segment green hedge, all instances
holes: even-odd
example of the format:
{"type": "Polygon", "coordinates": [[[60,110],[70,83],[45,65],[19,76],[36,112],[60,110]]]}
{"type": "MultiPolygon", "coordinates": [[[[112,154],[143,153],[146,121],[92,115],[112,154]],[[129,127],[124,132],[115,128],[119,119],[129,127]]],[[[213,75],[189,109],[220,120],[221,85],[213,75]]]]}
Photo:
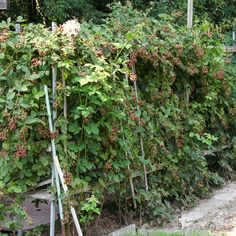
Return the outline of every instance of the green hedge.
{"type": "MultiPolygon", "coordinates": [[[[0,198],[5,199],[10,198],[12,202],[11,208],[13,214],[21,212],[15,202],[19,200],[27,190],[50,176],[51,155],[47,151],[52,136],[56,138],[57,153],[70,188],[70,196],[66,204],[76,200],[73,194],[88,185],[92,185],[92,192],[102,205],[107,193],[113,193],[113,199],[118,202],[124,211],[133,210],[129,177],[141,172],[141,176],[133,179],[138,208],[144,206],[141,213],[151,218],[155,217],[160,222],[171,217],[170,201],[175,200],[184,204],[188,204],[209,191],[209,185],[220,185],[223,181],[222,177],[229,177],[233,172],[235,165],[232,140],[235,135],[235,87],[234,70],[221,44],[222,36],[210,23],[203,23],[195,26],[192,30],[174,25],[177,18],[163,15],[158,21],[132,9],[119,6],[114,9],[113,15],[103,25],[94,25],[84,22],[78,36],[71,40],[59,29],[55,35],[41,25],[27,25],[20,34],[13,33],[14,24],[7,22],[0,23],[0,138],[1,142],[0,157],[0,198]],[[50,134],[48,127],[43,85],[51,86],[51,65],[56,65],[58,69],[57,91],[54,108],[57,110],[56,133],[50,134]],[[226,145],[230,147],[211,156],[204,155],[205,150],[220,148],[226,145]],[[143,164],[148,172],[149,192],[145,191],[143,176],[143,164]],[[63,102],[65,95],[67,99],[67,118],[64,117],[63,102]],[[140,136],[143,140],[145,157],[141,153],[140,136]],[[134,87],[135,79],[137,83],[138,95],[137,99],[134,87]],[[61,83],[65,78],[66,86],[61,83]]],[[[80,196],[78,212],[83,222],[93,219],[93,210],[82,206],[92,201],[83,200],[92,195],[88,193],[80,196]]],[[[11,206],[0,203],[0,223],[9,226],[14,222],[4,222],[4,212],[11,206]]]]}

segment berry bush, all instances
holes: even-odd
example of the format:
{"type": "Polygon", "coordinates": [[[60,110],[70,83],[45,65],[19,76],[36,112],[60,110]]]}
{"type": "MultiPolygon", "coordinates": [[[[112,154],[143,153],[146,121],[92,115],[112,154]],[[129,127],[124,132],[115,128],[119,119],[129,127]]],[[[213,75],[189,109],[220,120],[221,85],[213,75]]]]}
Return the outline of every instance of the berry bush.
{"type": "MultiPolygon", "coordinates": [[[[114,200],[123,212],[133,211],[146,217],[158,219],[158,223],[171,217],[171,202],[176,201],[186,205],[207,193],[212,185],[221,185],[224,178],[229,178],[235,169],[234,152],[235,120],[236,109],[234,68],[232,67],[230,55],[226,54],[222,44],[223,36],[218,28],[206,22],[196,25],[192,30],[176,25],[179,16],[161,15],[159,20],[151,18],[144,13],[118,6],[104,24],[99,25],[83,22],[78,36],[70,38],[63,34],[62,27],[54,33],[40,25],[26,25],[18,35],[14,31],[14,24],[9,21],[0,24],[0,172],[0,226],[12,227],[15,222],[7,220],[5,212],[10,211],[21,219],[27,218],[19,204],[27,190],[34,187],[41,181],[50,177],[51,154],[48,149],[52,137],[56,139],[57,153],[64,171],[66,181],[70,188],[69,197],[65,204],[78,201],[74,194],[91,185],[89,192],[80,194],[80,203],[77,207],[80,216],[85,214],[86,197],[97,196],[102,207],[108,193],[112,195],[114,200]],[[58,68],[54,109],[58,114],[55,122],[56,132],[51,134],[48,127],[43,85],[51,86],[51,69],[53,65],[58,68]],[[143,166],[146,166],[149,191],[145,191],[145,182],[143,176],[143,166]],[[132,202],[132,195],[138,204],[138,208],[134,209],[132,202]],[[64,102],[65,96],[67,101],[67,109],[65,117],[64,102]],[[134,196],[129,180],[133,177],[134,196]],[[140,139],[144,148],[142,153],[140,139]]],[[[90,214],[87,218],[94,219],[90,214]]]]}

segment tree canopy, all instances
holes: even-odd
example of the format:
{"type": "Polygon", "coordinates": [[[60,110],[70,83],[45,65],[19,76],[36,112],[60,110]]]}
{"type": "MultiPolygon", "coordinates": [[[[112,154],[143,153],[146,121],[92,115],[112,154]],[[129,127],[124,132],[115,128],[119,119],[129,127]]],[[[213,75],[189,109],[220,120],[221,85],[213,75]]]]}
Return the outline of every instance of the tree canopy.
{"type": "MultiPolygon", "coordinates": [[[[110,11],[109,5],[117,1],[111,0],[105,0],[101,1],[95,0],[11,0],[10,9],[1,13],[0,18],[4,19],[7,17],[15,18],[20,15],[24,16],[29,22],[42,22],[44,18],[46,21],[57,20],[59,23],[75,17],[80,19],[92,20],[96,23],[101,22],[101,19],[107,16],[110,11]]],[[[203,0],[195,0],[194,3],[195,15],[194,13],[195,18],[206,18],[214,23],[218,24],[223,23],[225,27],[232,28],[235,24],[236,10],[235,8],[236,0],[229,1],[227,0],[211,0],[207,1],[203,0]]],[[[177,1],[169,0],[130,0],[132,1],[122,0],[123,4],[131,3],[136,8],[140,10],[145,10],[149,9],[149,14],[157,18],[159,14],[164,13],[182,12],[183,16],[181,23],[185,23],[185,19],[187,6],[187,0],[181,0],[177,1]]]]}

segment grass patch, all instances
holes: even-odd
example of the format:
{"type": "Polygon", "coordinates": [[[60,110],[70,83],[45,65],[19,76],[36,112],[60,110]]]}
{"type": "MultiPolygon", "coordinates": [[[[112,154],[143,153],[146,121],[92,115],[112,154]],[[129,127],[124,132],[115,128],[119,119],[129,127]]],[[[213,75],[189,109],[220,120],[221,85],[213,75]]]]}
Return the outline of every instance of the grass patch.
{"type": "MultiPolygon", "coordinates": [[[[171,233],[158,231],[156,232],[145,234],[138,234],[134,235],[130,234],[124,235],[127,236],[148,236],[146,235],[151,236],[213,236],[212,234],[205,232],[192,232],[194,233],[174,232],[171,233]]],[[[215,234],[214,236],[216,236],[215,234]]]]}

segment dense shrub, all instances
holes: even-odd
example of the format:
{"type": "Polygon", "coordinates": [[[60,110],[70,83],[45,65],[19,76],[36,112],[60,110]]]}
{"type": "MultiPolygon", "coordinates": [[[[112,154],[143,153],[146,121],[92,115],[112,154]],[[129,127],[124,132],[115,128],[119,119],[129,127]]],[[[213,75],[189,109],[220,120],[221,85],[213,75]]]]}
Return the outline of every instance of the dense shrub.
{"type": "MultiPolygon", "coordinates": [[[[235,122],[234,117],[236,113],[233,69],[221,43],[223,35],[208,22],[197,25],[191,30],[174,25],[177,19],[163,15],[158,21],[134,10],[118,6],[111,17],[103,25],[82,24],[79,36],[71,40],[61,33],[61,28],[54,34],[40,25],[25,26],[19,35],[10,30],[14,25],[9,22],[1,22],[0,77],[0,138],[1,142],[0,157],[0,195],[2,199],[11,198],[13,203],[12,208],[16,212],[15,198],[26,192],[28,188],[36,186],[38,182],[50,176],[51,154],[47,152],[51,137],[56,137],[57,153],[67,177],[71,196],[88,185],[93,185],[92,190],[101,201],[107,192],[114,193],[114,199],[121,203],[121,209],[131,209],[131,193],[128,176],[142,174],[134,180],[136,199],[149,216],[168,219],[170,207],[169,202],[175,200],[185,204],[191,203],[196,198],[207,193],[211,184],[222,184],[222,176],[229,176],[234,167],[233,152],[230,148],[231,140],[235,135],[235,122]],[[57,93],[54,108],[57,112],[56,126],[57,132],[52,134],[48,130],[43,84],[51,85],[51,68],[53,64],[58,67],[57,93]],[[145,191],[142,171],[144,164],[147,169],[150,192],[145,191]],[[227,149],[219,152],[213,156],[205,155],[205,150],[222,148],[225,144],[227,149]],[[63,100],[67,96],[67,118],[64,117],[63,100]],[[140,137],[143,137],[145,157],[141,154],[140,137]],[[135,81],[138,86],[138,99],[134,87],[135,81]],[[66,86],[61,83],[65,78],[66,86]]],[[[0,217],[2,217],[8,205],[0,204],[0,217]]]]}

